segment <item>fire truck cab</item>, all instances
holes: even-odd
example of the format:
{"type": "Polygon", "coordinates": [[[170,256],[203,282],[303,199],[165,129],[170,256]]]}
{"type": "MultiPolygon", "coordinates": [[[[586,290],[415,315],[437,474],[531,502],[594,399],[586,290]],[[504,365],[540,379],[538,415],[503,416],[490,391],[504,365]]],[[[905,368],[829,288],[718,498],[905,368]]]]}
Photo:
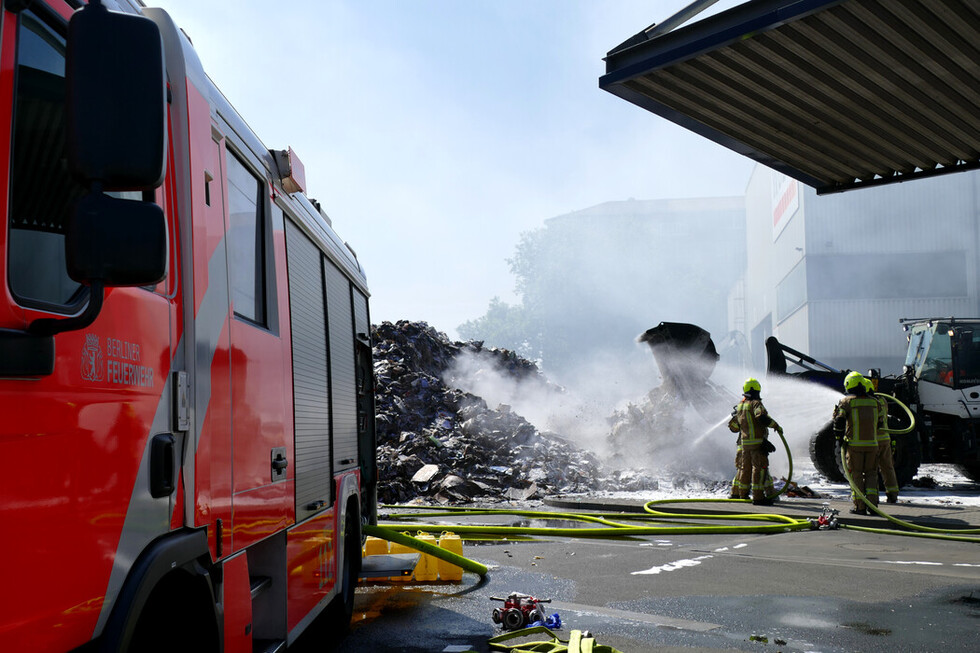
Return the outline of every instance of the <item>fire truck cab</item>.
{"type": "Polygon", "coordinates": [[[7,0],[0,17],[0,137],[4,228],[0,232],[0,452],[9,468],[0,478],[0,560],[7,590],[0,615],[0,650],[275,650],[293,642],[328,606],[349,619],[360,562],[361,524],[376,521],[376,470],[369,297],[364,270],[317,203],[307,198],[304,168],[292,149],[268,150],[206,75],[190,42],[165,12],[132,0],[7,0]]]}

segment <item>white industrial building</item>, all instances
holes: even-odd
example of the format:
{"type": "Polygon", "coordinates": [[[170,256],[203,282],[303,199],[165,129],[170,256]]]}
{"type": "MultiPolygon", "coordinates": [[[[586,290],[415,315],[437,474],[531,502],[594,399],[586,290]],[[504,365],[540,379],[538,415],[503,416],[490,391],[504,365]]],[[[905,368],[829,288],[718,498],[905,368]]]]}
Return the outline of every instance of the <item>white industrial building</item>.
{"type": "Polygon", "coordinates": [[[980,173],[973,171],[819,197],[811,187],[757,164],[746,190],[746,268],[744,278],[730,291],[729,327],[744,332],[751,347],[753,368],[765,369],[765,339],[772,334],[782,343],[840,369],[880,368],[885,375],[902,371],[906,342],[899,318],[939,316],[979,317],[978,254],[980,250],[980,173]]]}

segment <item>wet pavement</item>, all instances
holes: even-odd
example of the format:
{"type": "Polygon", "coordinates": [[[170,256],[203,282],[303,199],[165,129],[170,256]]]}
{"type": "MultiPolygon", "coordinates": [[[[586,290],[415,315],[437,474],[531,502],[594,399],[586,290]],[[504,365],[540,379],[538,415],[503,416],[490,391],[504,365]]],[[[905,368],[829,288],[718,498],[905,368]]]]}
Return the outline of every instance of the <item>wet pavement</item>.
{"type": "MultiPolygon", "coordinates": [[[[564,639],[572,628],[591,631],[599,642],[626,651],[815,651],[830,652],[975,651],[980,613],[980,545],[840,529],[769,534],[690,534],[596,539],[553,537],[523,541],[465,542],[463,554],[491,567],[485,580],[467,572],[459,584],[374,583],[358,587],[353,622],[347,636],[301,640],[296,648],[301,651],[389,651],[418,652],[489,651],[487,640],[503,631],[490,620],[494,603],[489,598],[517,591],[553,600],[547,611],[561,616],[564,639]]],[[[885,507],[902,520],[946,528],[980,527],[980,507],[965,505],[918,505],[914,502],[885,507]]],[[[549,500],[551,510],[639,509],[636,502],[574,498],[549,500]]],[[[801,517],[818,517],[826,500],[786,499],[764,511],[801,517]]],[[[448,515],[428,521],[451,527],[452,523],[526,523],[525,517],[473,517],[448,515]]],[[[887,528],[883,518],[848,515],[846,501],[830,501],[844,524],[887,528]]],[[[698,504],[698,509],[716,512],[733,509],[733,504],[698,504]]]]}

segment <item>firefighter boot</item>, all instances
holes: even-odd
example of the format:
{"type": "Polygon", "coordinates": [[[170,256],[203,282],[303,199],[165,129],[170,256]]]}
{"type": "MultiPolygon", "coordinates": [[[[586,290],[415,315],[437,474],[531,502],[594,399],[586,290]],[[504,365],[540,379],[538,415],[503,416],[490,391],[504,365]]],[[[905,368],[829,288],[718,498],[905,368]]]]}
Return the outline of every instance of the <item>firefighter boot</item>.
{"type": "Polygon", "coordinates": [[[894,492],[888,492],[886,495],[886,500],[888,504],[898,504],[898,494],[894,492]]]}

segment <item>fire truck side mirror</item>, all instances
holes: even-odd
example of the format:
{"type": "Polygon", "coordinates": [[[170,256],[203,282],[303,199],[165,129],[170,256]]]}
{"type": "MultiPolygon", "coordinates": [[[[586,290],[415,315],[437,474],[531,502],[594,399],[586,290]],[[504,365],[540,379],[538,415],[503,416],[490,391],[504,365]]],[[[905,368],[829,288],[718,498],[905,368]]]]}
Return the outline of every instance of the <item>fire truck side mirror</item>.
{"type": "Polygon", "coordinates": [[[110,12],[97,0],[93,0],[84,8],[75,12],[70,20],[66,58],[66,149],[69,166],[74,176],[91,189],[94,183],[103,190],[147,191],[160,186],[164,176],[166,160],[166,80],[162,37],[156,24],[142,16],[110,12]]]}
{"type": "Polygon", "coordinates": [[[85,310],[79,315],[67,318],[41,318],[33,321],[28,328],[29,333],[43,337],[85,328],[95,321],[102,309],[105,288],[119,286],[141,286],[155,284],[165,278],[167,261],[167,239],[166,224],[162,209],[159,205],[149,202],[119,199],[97,192],[90,192],[79,201],[68,221],[65,236],[65,252],[68,275],[74,280],[89,286],[90,296],[85,310]]]}
{"type": "Polygon", "coordinates": [[[66,57],[66,154],[72,174],[90,190],[76,205],[68,221],[65,236],[65,251],[69,277],[90,287],[89,303],[81,314],[68,318],[39,318],[28,326],[28,332],[43,339],[58,333],[86,328],[98,317],[103,305],[105,287],[138,286],[156,284],[166,276],[167,246],[166,224],[161,207],[153,202],[119,199],[105,195],[103,191],[149,191],[162,185],[166,164],[166,92],[163,45],[158,26],[145,17],[108,11],[99,0],[92,0],[86,7],[74,13],[69,23],[66,57]]]}
{"type": "Polygon", "coordinates": [[[89,193],[78,202],[68,222],[65,237],[65,249],[68,275],[74,280],[86,284],[99,281],[104,287],[153,285],[162,281],[166,275],[167,255],[167,241],[166,224],[161,207],[154,203],[120,199],[97,193],[89,193]]]}

